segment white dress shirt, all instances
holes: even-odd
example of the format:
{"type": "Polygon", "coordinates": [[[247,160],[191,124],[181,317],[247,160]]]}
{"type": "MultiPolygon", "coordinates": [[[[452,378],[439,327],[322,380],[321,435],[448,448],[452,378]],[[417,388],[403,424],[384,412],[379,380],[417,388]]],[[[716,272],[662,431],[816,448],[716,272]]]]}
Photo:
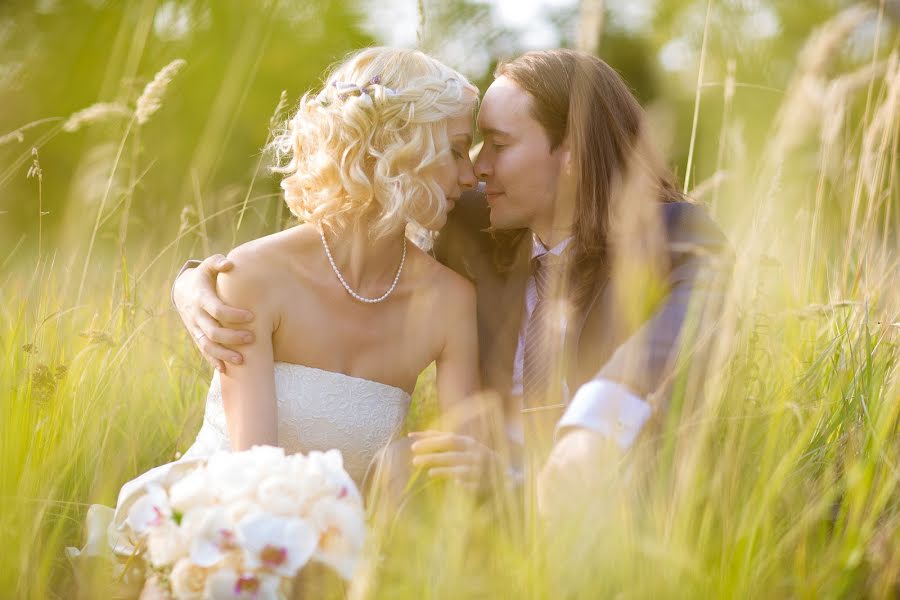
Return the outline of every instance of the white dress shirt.
{"type": "MultiPolygon", "coordinates": [[[[556,428],[557,436],[572,428],[584,428],[611,438],[623,449],[629,448],[652,412],[649,404],[618,383],[604,379],[594,379],[584,384],[576,391],[556,428]]],[[[519,334],[513,367],[511,395],[521,397],[523,392],[524,340],[526,325],[534,310],[537,300],[536,285],[533,275],[526,281],[525,302],[525,312],[519,334]]],[[[564,251],[572,240],[571,235],[549,250],[533,235],[532,259],[547,252],[558,256],[564,251]]],[[[564,381],[562,387],[564,394],[568,397],[568,387],[564,381]]]]}

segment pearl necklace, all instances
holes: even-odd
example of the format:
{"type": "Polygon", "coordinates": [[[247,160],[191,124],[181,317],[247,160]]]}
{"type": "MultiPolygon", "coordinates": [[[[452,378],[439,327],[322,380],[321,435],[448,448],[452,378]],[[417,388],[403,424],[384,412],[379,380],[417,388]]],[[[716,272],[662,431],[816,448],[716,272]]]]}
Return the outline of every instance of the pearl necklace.
{"type": "Polygon", "coordinates": [[[345,289],[352,297],[361,302],[366,303],[378,303],[384,301],[395,289],[399,280],[404,265],[407,252],[407,240],[404,235],[403,252],[399,266],[390,288],[381,296],[377,298],[366,298],[357,293],[349,286],[340,272],[333,258],[322,229],[320,227],[319,233],[328,259],[333,271],[345,289]]]}

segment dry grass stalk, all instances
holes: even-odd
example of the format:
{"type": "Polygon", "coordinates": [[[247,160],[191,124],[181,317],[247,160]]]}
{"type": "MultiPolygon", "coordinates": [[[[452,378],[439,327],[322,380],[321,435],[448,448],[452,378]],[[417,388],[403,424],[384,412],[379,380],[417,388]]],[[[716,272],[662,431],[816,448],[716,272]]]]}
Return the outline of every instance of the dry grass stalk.
{"type": "Polygon", "coordinates": [[[800,144],[819,123],[828,93],[828,85],[825,72],[851,32],[874,13],[870,8],[858,3],[843,11],[825,23],[812,34],[799,54],[798,68],[778,115],[772,145],[774,152],[770,154],[775,162],[780,162],[785,155],[800,144]]]}
{"type": "Polygon", "coordinates": [[[886,92],[885,100],[875,113],[869,126],[866,130],[863,140],[863,149],[861,157],[861,172],[864,183],[868,188],[870,193],[874,194],[882,175],[885,171],[884,157],[891,130],[896,127],[900,105],[900,61],[895,51],[888,60],[887,72],[885,76],[886,92]]]}
{"type": "Polygon", "coordinates": [[[710,177],[696,185],[689,193],[690,198],[694,200],[700,200],[705,196],[717,188],[728,179],[729,173],[723,170],[717,171],[710,177]]]}
{"type": "Polygon", "coordinates": [[[135,116],[138,124],[145,124],[149,119],[161,106],[161,102],[169,85],[179,70],[185,66],[186,61],[182,59],[176,59],[171,62],[160,70],[154,77],[152,81],[147,84],[136,103],[135,116]]]}
{"type": "Polygon", "coordinates": [[[582,0],[577,24],[576,39],[576,49],[593,54],[598,51],[603,31],[604,23],[604,16],[605,4],[604,0],[582,0]]]}
{"type": "Polygon", "coordinates": [[[20,143],[24,142],[24,135],[20,129],[18,129],[11,132],[0,137],[0,146],[1,146],[14,141],[20,143]]]}
{"type": "Polygon", "coordinates": [[[74,132],[79,130],[83,126],[117,117],[130,117],[133,113],[129,108],[119,103],[96,103],[71,115],[61,128],[67,132],[74,132]]]}

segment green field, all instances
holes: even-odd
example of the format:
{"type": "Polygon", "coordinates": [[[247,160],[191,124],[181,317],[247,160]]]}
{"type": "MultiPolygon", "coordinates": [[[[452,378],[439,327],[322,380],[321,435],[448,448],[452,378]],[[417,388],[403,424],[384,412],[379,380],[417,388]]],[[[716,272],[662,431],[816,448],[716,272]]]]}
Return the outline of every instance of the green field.
{"type": "MultiPolygon", "coordinates": [[[[696,2],[701,18],[694,35],[705,76],[690,70],[687,92],[663,86],[656,103],[673,107],[672,161],[697,202],[707,205],[728,235],[737,256],[725,308],[703,373],[686,364],[660,431],[588,498],[576,522],[553,525],[538,556],[528,547],[511,498],[481,505],[454,491],[431,488],[420,494],[418,510],[373,531],[373,567],[353,591],[360,597],[399,598],[521,597],[718,598],[886,598],[900,596],[900,166],[900,40],[896,23],[874,3],[845,11],[820,9],[815,28],[791,32],[795,45],[777,49],[785,73],[760,67],[745,79],[744,58],[728,52],[703,18],[708,3],[696,2]],[[875,26],[854,37],[865,18],[875,26]]],[[[188,448],[199,426],[210,372],[168,303],[170,280],[184,259],[225,250],[290,222],[260,149],[285,86],[291,104],[327,63],[374,39],[344,24],[349,14],[322,9],[321,29],[296,43],[316,57],[301,75],[290,70],[290,36],[274,10],[224,9],[226,33],[199,32],[188,42],[154,42],[151,24],[159,2],[138,2],[95,15],[86,4],[69,15],[41,18],[13,8],[4,19],[24,29],[8,35],[52,39],[79,17],[79,54],[65,42],[51,43],[17,87],[4,78],[0,149],[0,530],[5,545],[0,562],[0,598],[65,598],[75,596],[75,577],[63,550],[82,543],[84,516],[90,503],[114,504],[120,484],[188,448]],[[149,117],[145,86],[163,66],[182,56],[187,63],[157,90],[159,109],[149,117]],[[70,116],[100,101],[112,104],[76,120],[70,116]],[[77,79],[83,87],[64,92],[77,79]]],[[[431,378],[423,375],[410,417],[411,427],[423,426],[435,411],[431,378]]]]}

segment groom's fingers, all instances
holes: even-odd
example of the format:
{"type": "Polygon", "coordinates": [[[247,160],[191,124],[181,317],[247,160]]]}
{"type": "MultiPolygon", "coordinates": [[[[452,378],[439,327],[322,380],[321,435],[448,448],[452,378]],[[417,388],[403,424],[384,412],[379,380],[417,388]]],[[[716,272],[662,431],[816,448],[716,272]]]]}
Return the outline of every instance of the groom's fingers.
{"type": "Polygon", "coordinates": [[[197,344],[202,354],[210,361],[225,361],[235,364],[239,364],[242,360],[242,356],[238,353],[227,348],[217,341],[222,338],[222,331],[213,320],[208,317],[202,317],[198,319],[198,331],[193,334],[197,344]]]}
{"type": "Polygon", "coordinates": [[[210,341],[216,344],[231,346],[236,346],[253,342],[254,337],[251,331],[237,329],[233,329],[220,326],[218,322],[206,315],[198,315],[197,324],[203,333],[208,337],[210,341]]]}
{"type": "Polygon", "coordinates": [[[428,470],[428,477],[439,477],[466,479],[473,479],[476,475],[475,471],[470,466],[451,466],[449,467],[436,467],[428,470]]]}
{"type": "Polygon", "coordinates": [[[419,455],[414,457],[412,463],[416,467],[428,468],[439,467],[462,466],[468,468],[479,463],[479,457],[476,453],[468,452],[442,452],[438,453],[419,455]]]}
{"type": "Polygon", "coordinates": [[[474,442],[471,438],[450,433],[430,433],[425,436],[415,436],[410,433],[410,437],[415,440],[411,447],[414,453],[421,454],[435,452],[458,451],[469,450],[473,448],[474,442]]]}
{"type": "Polygon", "coordinates": [[[253,320],[253,314],[249,311],[232,307],[225,304],[214,294],[206,294],[201,302],[201,309],[212,318],[221,323],[246,323],[253,320]]]}

